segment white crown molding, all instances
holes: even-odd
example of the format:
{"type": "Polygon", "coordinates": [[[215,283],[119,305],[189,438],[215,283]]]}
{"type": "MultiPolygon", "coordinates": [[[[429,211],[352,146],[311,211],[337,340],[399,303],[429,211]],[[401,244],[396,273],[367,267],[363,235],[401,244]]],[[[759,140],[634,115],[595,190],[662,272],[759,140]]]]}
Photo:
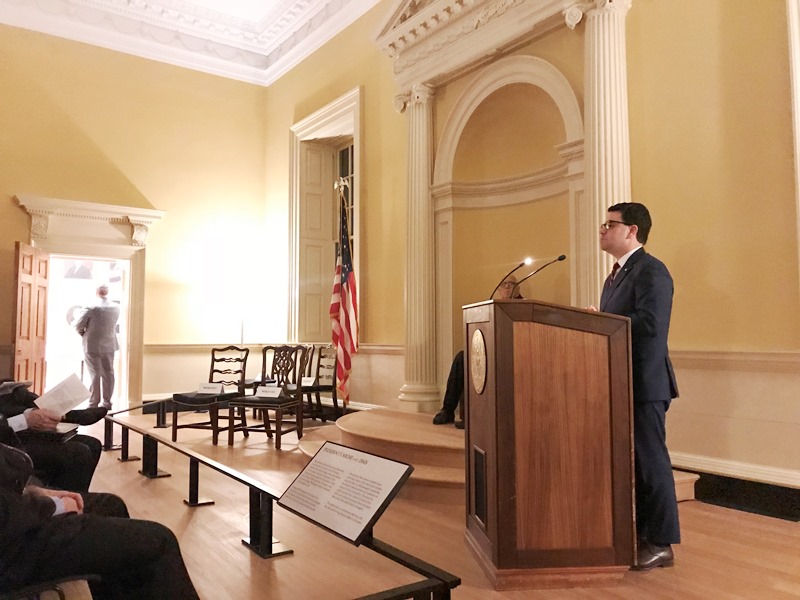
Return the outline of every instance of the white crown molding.
{"type": "Polygon", "coordinates": [[[570,3],[563,0],[437,0],[429,1],[408,0],[401,2],[376,37],[377,45],[394,60],[395,79],[403,90],[407,89],[417,82],[439,85],[465,71],[495,59],[498,54],[512,45],[518,45],[539,35],[553,27],[564,24],[564,8],[570,3]]]}
{"type": "Polygon", "coordinates": [[[216,75],[265,86],[272,83],[372,8],[380,0],[284,0],[257,20],[250,21],[224,14],[224,1],[219,11],[204,9],[184,0],[0,0],[0,23],[15,26],[216,75]]]}

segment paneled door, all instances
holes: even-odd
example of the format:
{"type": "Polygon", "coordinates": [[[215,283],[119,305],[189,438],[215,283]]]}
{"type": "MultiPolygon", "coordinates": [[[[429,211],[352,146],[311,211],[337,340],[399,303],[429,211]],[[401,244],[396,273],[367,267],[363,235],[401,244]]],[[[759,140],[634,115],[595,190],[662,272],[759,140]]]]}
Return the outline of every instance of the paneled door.
{"type": "Polygon", "coordinates": [[[47,252],[20,242],[16,242],[16,270],[15,285],[17,294],[14,315],[15,338],[14,343],[14,378],[18,381],[32,381],[31,390],[38,394],[42,394],[44,390],[46,371],[45,349],[46,343],[46,324],[50,257],[47,252]]]}
{"type": "Polygon", "coordinates": [[[335,180],[335,151],[331,146],[304,141],[301,145],[300,217],[298,342],[314,342],[329,341],[331,334],[329,309],[335,265],[335,196],[333,184],[335,180]]]}

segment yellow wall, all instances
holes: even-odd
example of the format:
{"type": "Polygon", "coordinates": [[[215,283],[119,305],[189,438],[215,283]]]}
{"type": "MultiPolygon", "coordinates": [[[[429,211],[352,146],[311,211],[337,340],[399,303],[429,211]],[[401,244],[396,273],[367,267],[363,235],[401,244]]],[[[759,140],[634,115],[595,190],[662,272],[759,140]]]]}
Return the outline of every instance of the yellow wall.
{"type": "Polygon", "coordinates": [[[388,14],[388,2],[368,13],[347,30],[275,83],[269,89],[267,108],[267,158],[268,204],[273,207],[286,207],[288,198],[289,140],[290,127],[358,86],[362,87],[362,133],[360,219],[362,236],[360,250],[360,337],[362,343],[402,344],[404,340],[404,284],[406,209],[407,116],[394,111],[392,100],[399,92],[395,84],[390,59],[377,48],[372,38],[388,14]]]}
{"type": "Polygon", "coordinates": [[[0,343],[11,343],[12,270],[14,240],[28,240],[28,217],[12,202],[12,195],[22,194],[165,210],[166,218],[150,228],[147,252],[145,343],[201,343],[239,340],[241,320],[229,306],[247,266],[228,259],[225,272],[212,271],[216,254],[233,241],[253,260],[259,258],[258,238],[263,234],[265,183],[264,115],[265,89],[10,27],[0,27],[0,85],[5,92],[0,108],[0,228],[0,305],[0,343]]]}
{"type": "MultiPolygon", "coordinates": [[[[566,251],[569,246],[569,209],[567,195],[511,206],[455,211],[453,222],[453,340],[458,349],[463,343],[461,306],[486,299],[502,276],[526,257],[532,257],[538,261],[529,268],[521,268],[516,275],[521,278],[532,270],[566,251]]],[[[555,102],[540,88],[526,84],[510,84],[491,93],[473,112],[459,140],[453,168],[453,180],[461,182],[488,181],[531,174],[561,162],[556,146],[566,141],[563,121],[555,102]]],[[[582,36],[579,31],[566,35],[559,30],[515,53],[536,55],[556,63],[576,80],[582,72],[582,36]]],[[[552,266],[522,285],[521,290],[525,297],[566,304],[570,303],[569,262],[552,266]]],[[[439,135],[459,96],[479,72],[465,75],[436,92],[437,131],[439,135]]]]}
{"type": "Polygon", "coordinates": [[[565,141],[565,129],[558,108],[549,96],[540,88],[527,84],[513,84],[502,87],[487,97],[472,114],[459,140],[453,168],[453,179],[460,182],[471,181],[483,181],[532,173],[541,168],[556,165],[562,162],[555,146],[565,141]]]}
{"type": "MultiPolygon", "coordinates": [[[[0,27],[0,83],[5,91],[0,110],[0,302],[10,309],[13,241],[27,238],[27,217],[10,199],[18,193],[166,210],[166,218],[152,227],[147,252],[145,339],[147,343],[205,343],[237,338],[241,311],[258,311],[262,299],[273,301],[246,334],[254,340],[285,336],[289,126],[356,87],[363,88],[363,140],[361,195],[361,256],[362,342],[401,345],[404,337],[403,280],[405,253],[407,116],[394,111],[391,101],[396,92],[390,59],[378,50],[372,39],[391,9],[387,0],[267,89],[12,28],[0,27]],[[219,279],[208,269],[218,248],[234,239],[250,260],[219,279]],[[268,276],[250,278],[259,293],[242,301],[240,282],[268,260],[268,276]]],[[[633,193],[653,209],[655,224],[649,249],[669,265],[677,285],[671,343],[675,349],[796,350],[800,344],[800,315],[785,10],[783,1],[708,0],[699,12],[695,0],[636,1],[627,18],[633,193]]],[[[486,275],[466,274],[464,263],[454,267],[455,305],[478,299],[527,248],[528,223],[553,221],[566,241],[566,201],[562,197],[525,208],[457,215],[454,250],[482,253],[486,275]],[[496,240],[476,241],[481,228],[511,230],[522,246],[495,255],[496,240]],[[523,218],[507,218],[516,209],[523,218]]],[[[531,121],[519,119],[517,100],[506,96],[468,127],[469,146],[490,149],[483,157],[460,148],[457,171],[485,179],[529,170],[525,160],[509,164],[508,157],[538,157],[529,165],[551,164],[552,153],[530,141],[531,121]],[[513,155],[501,152],[506,138],[513,155]],[[491,126],[508,108],[506,120],[491,126]],[[516,130],[530,137],[512,138],[516,130]]],[[[575,32],[562,28],[514,52],[543,57],[563,71],[582,102],[583,33],[581,24],[575,32]]],[[[474,71],[436,90],[434,127],[437,142],[444,123],[474,71]]],[[[0,345],[12,340],[9,309],[0,311],[0,345]]],[[[558,299],[565,288],[554,282],[548,297],[558,299]]],[[[543,254],[560,254],[564,244],[555,244],[543,254]]]]}
{"type": "Polygon", "coordinates": [[[794,194],[786,9],[783,0],[771,0],[755,3],[744,0],[705,1],[700,11],[695,0],[652,1],[636,1],[628,16],[628,54],[633,197],[652,208],[654,223],[649,250],[667,263],[677,284],[670,343],[674,349],[711,350],[796,350],[800,348],[800,302],[798,297],[797,222],[794,194]]]}
{"type": "MultiPolygon", "coordinates": [[[[520,279],[532,270],[564,252],[569,228],[569,212],[566,195],[523,205],[498,208],[458,211],[454,219],[454,248],[459,252],[454,267],[453,297],[458,308],[454,317],[453,330],[454,342],[459,349],[463,342],[462,305],[486,300],[501,277],[527,256],[542,259],[529,267],[524,267],[516,273],[520,279]]],[[[523,297],[568,305],[570,301],[569,264],[564,262],[554,264],[522,284],[520,288],[523,297]]]]}

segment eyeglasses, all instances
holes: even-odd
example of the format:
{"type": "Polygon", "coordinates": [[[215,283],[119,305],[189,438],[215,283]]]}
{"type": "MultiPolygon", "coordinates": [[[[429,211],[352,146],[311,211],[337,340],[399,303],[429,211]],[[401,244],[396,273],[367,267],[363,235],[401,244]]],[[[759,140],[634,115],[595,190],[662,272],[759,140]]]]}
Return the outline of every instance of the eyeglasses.
{"type": "Polygon", "coordinates": [[[601,229],[605,231],[607,231],[613,227],[613,226],[618,224],[627,226],[630,225],[621,221],[613,220],[608,220],[600,225],[601,229]]]}

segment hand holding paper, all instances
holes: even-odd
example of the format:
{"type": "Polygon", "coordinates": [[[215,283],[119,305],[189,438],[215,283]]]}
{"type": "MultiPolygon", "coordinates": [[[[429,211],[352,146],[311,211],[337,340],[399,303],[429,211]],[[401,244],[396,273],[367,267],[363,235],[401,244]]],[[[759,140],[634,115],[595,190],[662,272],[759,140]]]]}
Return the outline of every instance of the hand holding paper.
{"type": "Polygon", "coordinates": [[[56,413],[61,416],[78,405],[90,396],[90,392],[74,373],[48,391],[42,394],[34,403],[41,409],[47,409],[56,413]]]}

